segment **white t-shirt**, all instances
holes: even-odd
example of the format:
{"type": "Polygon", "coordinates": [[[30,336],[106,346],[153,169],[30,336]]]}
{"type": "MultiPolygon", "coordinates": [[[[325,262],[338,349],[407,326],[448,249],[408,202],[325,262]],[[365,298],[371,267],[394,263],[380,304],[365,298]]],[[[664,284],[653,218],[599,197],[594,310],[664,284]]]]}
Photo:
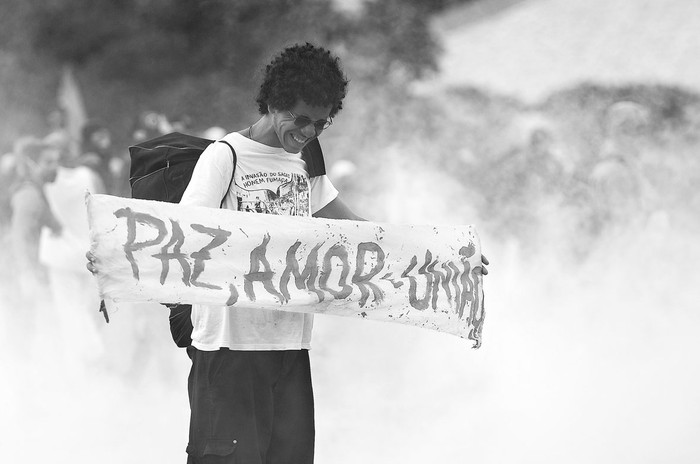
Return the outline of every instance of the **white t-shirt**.
{"type": "MultiPolygon", "coordinates": [[[[223,208],[234,210],[300,216],[309,216],[330,203],[339,194],[327,177],[323,175],[309,179],[305,163],[300,154],[287,153],[284,149],[267,146],[236,133],[231,133],[222,138],[236,150],[237,163],[234,171],[232,152],[225,143],[213,143],[202,153],[196,165],[190,182],[181,200],[181,204],[218,208],[224,198],[223,208]],[[230,182],[232,171],[235,179],[230,182]]],[[[310,349],[311,333],[313,322],[313,314],[287,312],[271,309],[250,309],[221,306],[193,305],[192,314],[193,329],[192,345],[199,350],[212,351],[223,347],[235,350],[285,350],[310,349]]]]}
{"type": "Polygon", "coordinates": [[[83,275],[85,271],[85,251],[90,245],[87,212],[85,205],[85,193],[89,192],[94,194],[105,193],[102,180],[93,170],[85,166],[78,166],[73,168],[59,167],[54,181],[44,185],[44,192],[51,211],[62,227],[61,234],[55,234],[47,228],[42,229],[39,246],[39,260],[49,268],[61,271],[69,271],[83,275]]]}

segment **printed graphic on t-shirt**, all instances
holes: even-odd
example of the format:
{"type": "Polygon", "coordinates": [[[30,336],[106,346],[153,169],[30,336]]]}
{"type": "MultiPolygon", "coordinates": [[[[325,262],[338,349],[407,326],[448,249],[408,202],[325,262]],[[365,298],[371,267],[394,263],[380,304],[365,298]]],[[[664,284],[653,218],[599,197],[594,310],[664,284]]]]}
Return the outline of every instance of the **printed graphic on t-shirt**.
{"type": "Polygon", "coordinates": [[[235,183],[235,187],[239,211],[296,216],[309,216],[309,185],[308,180],[304,175],[273,171],[274,172],[258,172],[242,175],[235,183]]]}

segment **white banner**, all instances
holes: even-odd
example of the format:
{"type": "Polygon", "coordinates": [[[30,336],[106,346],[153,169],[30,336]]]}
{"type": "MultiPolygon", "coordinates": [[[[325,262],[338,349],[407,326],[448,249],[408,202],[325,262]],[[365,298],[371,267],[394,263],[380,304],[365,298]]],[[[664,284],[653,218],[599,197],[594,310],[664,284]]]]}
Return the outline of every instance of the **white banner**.
{"type": "Polygon", "coordinates": [[[238,307],[253,307],[298,312],[340,315],[407,324],[445,332],[475,341],[475,348],[480,345],[484,316],[480,242],[472,226],[395,225],[356,221],[255,214],[101,195],[88,195],[87,201],[92,253],[96,256],[97,279],[101,296],[117,301],[151,301],[169,303],[193,303],[228,306],[233,310],[238,307]]]}

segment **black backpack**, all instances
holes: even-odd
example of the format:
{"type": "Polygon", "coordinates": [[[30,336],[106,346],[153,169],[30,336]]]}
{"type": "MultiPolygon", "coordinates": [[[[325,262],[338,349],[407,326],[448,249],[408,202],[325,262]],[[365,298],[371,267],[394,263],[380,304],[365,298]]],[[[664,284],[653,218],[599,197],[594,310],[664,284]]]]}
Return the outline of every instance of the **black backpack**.
{"type": "MultiPolygon", "coordinates": [[[[129,147],[130,159],[130,182],[132,198],[163,201],[175,203],[179,202],[191,178],[194,167],[202,152],[215,141],[194,136],[174,132],[129,147]]],[[[226,141],[220,141],[227,144],[233,153],[234,167],[236,160],[235,150],[226,141]]]]}
{"type": "MultiPolygon", "coordinates": [[[[195,165],[201,154],[214,140],[173,132],[129,147],[131,163],[130,168],[130,182],[132,198],[163,201],[178,203],[190,181],[195,165]]],[[[193,328],[191,317],[191,304],[170,304],[164,303],[170,310],[169,322],[172,337],[178,347],[188,347],[192,341],[191,336],[193,328]]],[[[316,177],[325,174],[325,165],[321,148],[318,139],[313,139],[302,151],[302,158],[306,164],[309,177],[316,177]]],[[[232,151],[234,168],[237,160],[235,150],[226,141],[220,140],[217,142],[226,143],[232,151]]]]}

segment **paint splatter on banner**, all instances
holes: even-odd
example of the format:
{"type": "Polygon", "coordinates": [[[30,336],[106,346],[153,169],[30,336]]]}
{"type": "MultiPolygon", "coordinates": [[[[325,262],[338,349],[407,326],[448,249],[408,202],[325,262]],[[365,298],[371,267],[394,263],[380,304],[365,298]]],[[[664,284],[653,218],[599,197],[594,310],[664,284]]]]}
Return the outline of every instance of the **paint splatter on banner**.
{"type": "Polygon", "coordinates": [[[480,347],[484,312],[480,242],[472,226],[393,225],[354,221],[256,214],[102,195],[88,195],[87,201],[92,251],[96,257],[98,287],[102,296],[115,301],[146,301],[224,305],[233,311],[240,307],[254,307],[287,311],[348,316],[406,324],[437,330],[473,340],[480,347]]]}

